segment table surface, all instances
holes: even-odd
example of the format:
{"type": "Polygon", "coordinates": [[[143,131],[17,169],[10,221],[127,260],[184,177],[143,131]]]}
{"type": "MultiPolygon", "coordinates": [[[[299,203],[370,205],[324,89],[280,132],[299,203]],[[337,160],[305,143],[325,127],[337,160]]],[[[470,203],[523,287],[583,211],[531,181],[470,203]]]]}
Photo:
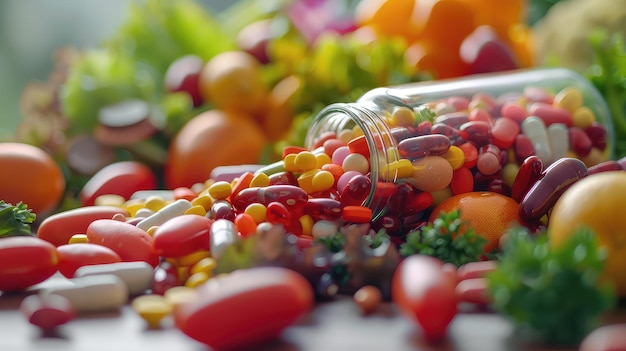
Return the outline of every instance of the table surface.
{"type": "MultiPolygon", "coordinates": [[[[525,351],[562,350],[566,349],[539,347],[521,339],[511,323],[500,316],[488,311],[464,310],[457,315],[449,327],[447,340],[436,346],[425,344],[421,338],[419,328],[401,314],[392,303],[384,303],[371,315],[363,316],[349,296],[340,296],[332,301],[319,303],[314,310],[282,333],[281,338],[265,344],[253,347],[253,350],[272,350],[287,351],[308,350],[312,351],[325,350],[387,350],[462,351],[525,351]]],[[[141,318],[127,304],[118,311],[84,314],[62,326],[54,334],[44,334],[37,328],[29,324],[18,308],[21,301],[27,293],[0,296],[0,351],[97,350],[206,351],[211,349],[186,336],[171,324],[171,319],[165,320],[161,329],[149,329],[141,318]]],[[[38,287],[47,285],[49,280],[38,287]]]]}

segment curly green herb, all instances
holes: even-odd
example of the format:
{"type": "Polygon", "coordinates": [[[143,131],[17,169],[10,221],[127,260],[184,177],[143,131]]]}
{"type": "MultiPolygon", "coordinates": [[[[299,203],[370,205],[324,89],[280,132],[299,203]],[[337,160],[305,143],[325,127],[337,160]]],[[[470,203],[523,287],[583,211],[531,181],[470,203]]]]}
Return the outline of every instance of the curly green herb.
{"type": "Polygon", "coordinates": [[[14,206],[11,204],[4,201],[0,200],[0,238],[9,236],[32,235],[30,224],[34,222],[36,218],[36,214],[31,211],[26,204],[20,202],[14,206]]]}

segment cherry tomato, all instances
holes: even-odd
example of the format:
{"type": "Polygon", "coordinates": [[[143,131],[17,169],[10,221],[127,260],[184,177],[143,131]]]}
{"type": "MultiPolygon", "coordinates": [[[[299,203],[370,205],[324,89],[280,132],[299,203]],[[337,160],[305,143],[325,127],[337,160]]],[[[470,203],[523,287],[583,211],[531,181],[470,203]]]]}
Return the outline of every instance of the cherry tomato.
{"type": "Polygon", "coordinates": [[[392,299],[403,312],[420,326],[426,341],[437,341],[444,338],[449,324],[457,313],[457,300],[455,291],[456,283],[455,272],[450,273],[439,259],[429,256],[416,254],[408,257],[399,265],[392,279],[392,299]]]}
{"type": "Polygon", "coordinates": [[[51,156],[41,149],[28,144],[4,142],[0,144],[0,168],[2,172],[0,184],[0,198],[6,202],[16,204],[20,201],[27,204],[32,211],[37,214],[47,214],[59,204],[66,186],[65,180],[61,169],[51,156]]]}
{"type": "Polygon", "coordinates": [[[81,267],[86,265],[101,264],[106,264],[110,263],[121,262],[121,258],[116,252],[109,248],[101,245],[90,243],[77,243],[73,244],[68,244],[57,246],[58,258],[59,258],[58,267],[59,272],[68,278],[72,278],[76,270],[81,267]]]}
{"type": "Polygon", "coordinates": [[[101,195],[112,194],[119,195],[128,200],[135,191],[146,190],[152,190],[157,188],[157,183],[156,176],[148,166],[136,161],[123,161],[107,165],[90,178],[81,190],[79,196],[83,206],[90,206],[94,205],[95,199],[101,195]]]}
{"type": "Polygon", "coordinates": [[[25,236],[14,236],[0,239],[0,291],[9,292],[23,290],[47,279],[53,275],[57,270],[58,259],[57,254],[56,247],[48,242],[37,237],[25,236]]]}
{"type": "Polygon", "coordinates": [[[296,271],[280,267],[259,267],[239,270],[222,277],[217,277],[198,287],[196,296],[187,302],[174,307],[174,324],[186,335],[215,349],[229,349],[253,345],[278,336],[280,332],[313,308],[314,296],[310,283],[296,271]]]}
{"type": "Polygon", "coordinates": [[[121,208],[110,206],[88,206],[69,210],[57,213],[44,219],[38,228],[37,233],[38,237],[51,243],[56,246],[67,244],[70,238],[75,234],[85,234],[87,228],[94,220],[101,219],[110,219],[117,214],[121,214],[125,216],[129,215],[127,211],[121,208]]]}

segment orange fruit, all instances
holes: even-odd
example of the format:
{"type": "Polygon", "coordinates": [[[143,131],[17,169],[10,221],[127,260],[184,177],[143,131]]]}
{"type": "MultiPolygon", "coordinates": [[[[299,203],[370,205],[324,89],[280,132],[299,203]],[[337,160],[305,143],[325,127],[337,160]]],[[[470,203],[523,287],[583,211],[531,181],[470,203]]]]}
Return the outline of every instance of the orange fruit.
{"type": "Polygon", "coordinates": [[[626,192],[626,172],[620,171],[610,171],[587,176],[575,183],[563,193],[551,211],[548,224],[548,232],[550,243],[557,246],[568,240],[578,227],[587,227],[593,230],[598,239],[599,245],[607,250],[608,257],[605,263],[604,276],[615,284],[616,292],[621,296],[626,296],[626,192]]]}
{"type": "Polygon", "coordinates": [[[224,110],[232,110],[250,114],[254,114],[260,112],[264,106],[268,90],[262,78],[260,64],[254,56],[244,51],[226,51],[218,54],[209,60],[202,69],[199,80],[199,89],[204,100],[209,102],[219,109],[224,110]]]}
{"type": "Polygon", "coordinates": [[[16,205],[20,201],[26,204],[36,215],[47,215],[58,206],[63,196],[66,184],[65,179],[60,167],[48,153],[37,147],[26,143],[4,142],[0,144],[0,168],[2,172],[0,179],[0,200],[16,205]]]}
{"type": "Polygon", "coordinates": [[[485,238],[488,242],[484,248],[485,253],[489,253],[496,249],[502,236],[510,226],[521,223],[518,215],[519,209],[519,204],[509,197],[495,192],[479,191],[474,192],[463,193],[445,199],[434,208],[429,219],[429,223],[433,221],[441,211],[450,212],[457,209],[460,209],[460,218],[468,223],[471,228],[474,228],[475,233],[485,238]]]}
{"type": "Polygon", "coordinates": [[[209,179],[212,170],[218,166],[249,164],[256,164],[260,162],[261,155],[268,142],[266,137],[260,128],[250,116],[233,111],[209,110],[198,115],[190,120],[177,134],[170,143],[164,176],[167,187],[171,189],[183,186],[188,187],[196,183],[202,183],[209,179]]]}
{"type": "Polygon", "coordinates": [[[415,36],[416,29],[412,26],[412,18],[416,4],[416,0],[363,0],[358,3],[355,9],[354,19],[360,27],[369,26],[379,35],[388,37],[397,36],[405,38],[410,42],[415,36]]]}

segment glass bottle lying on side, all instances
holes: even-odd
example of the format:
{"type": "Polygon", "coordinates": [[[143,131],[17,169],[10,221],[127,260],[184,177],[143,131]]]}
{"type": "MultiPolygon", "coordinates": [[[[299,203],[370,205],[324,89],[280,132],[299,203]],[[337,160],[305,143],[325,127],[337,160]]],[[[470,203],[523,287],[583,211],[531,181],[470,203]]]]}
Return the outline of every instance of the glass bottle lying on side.
{"type": "MultiPolygon", "coordinates": [[[[435,201],[466,191],[490,190],[510,195],[511,187],[520,167],[529,156],[537,156],[545,169],[562,158],[578,158],[589,168],[612,158],[613,128],[608,108],[602,97],[592,84],[574,71],[558,68],[525,70],[478,75],[446,80],[423,82],[373,89],[353,103],[337,103],[325,107],[314,119],[305,140],[305,148],[327,153],[334,164],[342,165],[344,172],[355,171],[368,176],[371,184],[362,204],[373,210],[374,219],[390,211],[402,211],[404,218],[423,210],[419,197],[398,196],[399,187],[409,183],[414,193],[429,193],[435,201]]],[[[339,194],[350,189],[345,180],[336,186],[339,194]]],[[[368,184],[359,184],[352,187],[363,188],[368,184]]]]}

